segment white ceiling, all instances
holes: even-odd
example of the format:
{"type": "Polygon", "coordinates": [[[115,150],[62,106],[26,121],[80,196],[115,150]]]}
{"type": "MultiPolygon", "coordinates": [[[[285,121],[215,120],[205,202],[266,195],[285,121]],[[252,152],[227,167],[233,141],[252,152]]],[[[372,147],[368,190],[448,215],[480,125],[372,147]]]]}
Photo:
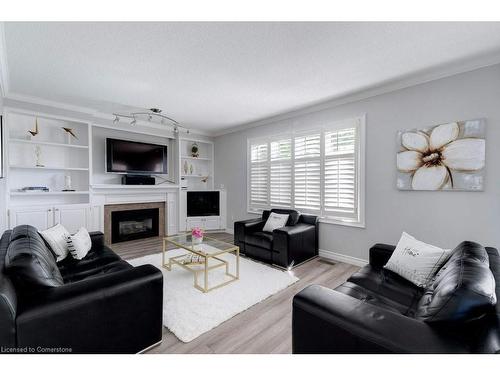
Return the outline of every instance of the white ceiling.
{"type": "Polygon", "coordinates": [[[8,65],[9,94],[27,95],[92,108],[109,113],[124,106],[164,108],[165,113],[190,127],[215,132],[329,99],[338,97],[459,61],[496,54],[500,51],[500,23],[185,23],[30,23],[5,23],[5,40],[8,65]]]}

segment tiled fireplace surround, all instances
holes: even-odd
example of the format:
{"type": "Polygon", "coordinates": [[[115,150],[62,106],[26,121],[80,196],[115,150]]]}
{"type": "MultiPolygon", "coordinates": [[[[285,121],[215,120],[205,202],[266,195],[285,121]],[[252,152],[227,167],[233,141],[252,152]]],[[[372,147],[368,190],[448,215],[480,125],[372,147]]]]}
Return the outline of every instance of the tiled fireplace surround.
{"type": "Polygon", "coordinates": [[[154,202],[150,203],[137,203],[115,204],[104,205],[104,232],[105,242],[107,245],[111,245],[112,231],[112,212],[120,211],[137,210],[156,208],[160,209],[159,210],[159,236],[164,238],[165,234],[165,216],[166,202],[154,202]]]}

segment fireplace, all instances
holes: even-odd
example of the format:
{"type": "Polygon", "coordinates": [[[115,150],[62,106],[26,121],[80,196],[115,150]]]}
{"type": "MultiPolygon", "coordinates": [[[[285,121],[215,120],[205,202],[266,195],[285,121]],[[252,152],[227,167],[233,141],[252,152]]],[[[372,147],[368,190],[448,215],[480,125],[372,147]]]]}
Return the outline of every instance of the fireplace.
{"type": "Polygon", "coordinates": [[[147,238],[162,236],[165,234],[165,202],[158,202],[156,203],[120,204],[112,205],[105,205],[104,222],[105,242],[109,245],[122,242],[147,238]]]}
{"type": "Polygon", "coordinates": [[[152,208],[150,209],[145,209],[122,211],[115,211],[111,213],[111,220],[112,224],[111,233],[111,242],[114,243],[139,239],[159,236],[159,208],[152,208]]]}

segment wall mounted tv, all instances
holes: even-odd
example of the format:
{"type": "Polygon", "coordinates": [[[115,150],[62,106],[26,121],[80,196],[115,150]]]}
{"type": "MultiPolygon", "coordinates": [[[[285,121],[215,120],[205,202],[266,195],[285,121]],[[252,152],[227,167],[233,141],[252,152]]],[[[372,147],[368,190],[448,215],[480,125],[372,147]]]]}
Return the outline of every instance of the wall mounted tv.
{"type": "Polygon", "coordinates": [[[220,216],[220,191],[187,191],[187,217],[206,216],[220,216]]]}
{"type": "Polygon", "coordinates": [[[167,145],[161,145],[124,140],[108,138],[106,140],[106,171],[111,173],[134,174],[148,175],[159,174],[168,174],[167,149],[167,145]]]}

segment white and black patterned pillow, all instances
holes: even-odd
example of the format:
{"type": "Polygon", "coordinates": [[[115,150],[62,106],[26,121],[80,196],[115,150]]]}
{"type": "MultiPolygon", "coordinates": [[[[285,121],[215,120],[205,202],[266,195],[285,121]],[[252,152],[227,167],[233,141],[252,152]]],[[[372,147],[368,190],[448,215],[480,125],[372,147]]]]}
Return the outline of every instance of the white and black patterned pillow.
{"type": "Polygon", "coordinates": [[[266,232],[272,232],[276,229],[281,228],[285,226],[290,215],[286,214],[279,214],[272,212],[271,212],[264,226],[263,231],[266,232]]]}
{"type": "Polygon", "coordinates": [[[92,246],[90,235],[86,229],[82,227],[75,234],[67,236],[66,243],[67,241],[67,247],[69,251],[73,258],[78,260],[82,259],[87,255],[90,250],[92,246]]]}
{"type": "Polygon", "coordinates": [[[427,287],[433,277],[449,257],[451,251],[428,244],[418,240],[404,232],[403,233],[393,253],[384,268],[396,273],[406,279],[418,286],[423,288],[427,287]]]}
{"type": "Polygon", "coordinates": [[[59,262],[66,258],[68,254],[68,250],[67,246],[66,239],[70,234],[61,224],[56,224],[56,225],[43,231],[38,232],[49,245],[51,249],[56,255],[57,258],[56,261],[59,262]]]}

